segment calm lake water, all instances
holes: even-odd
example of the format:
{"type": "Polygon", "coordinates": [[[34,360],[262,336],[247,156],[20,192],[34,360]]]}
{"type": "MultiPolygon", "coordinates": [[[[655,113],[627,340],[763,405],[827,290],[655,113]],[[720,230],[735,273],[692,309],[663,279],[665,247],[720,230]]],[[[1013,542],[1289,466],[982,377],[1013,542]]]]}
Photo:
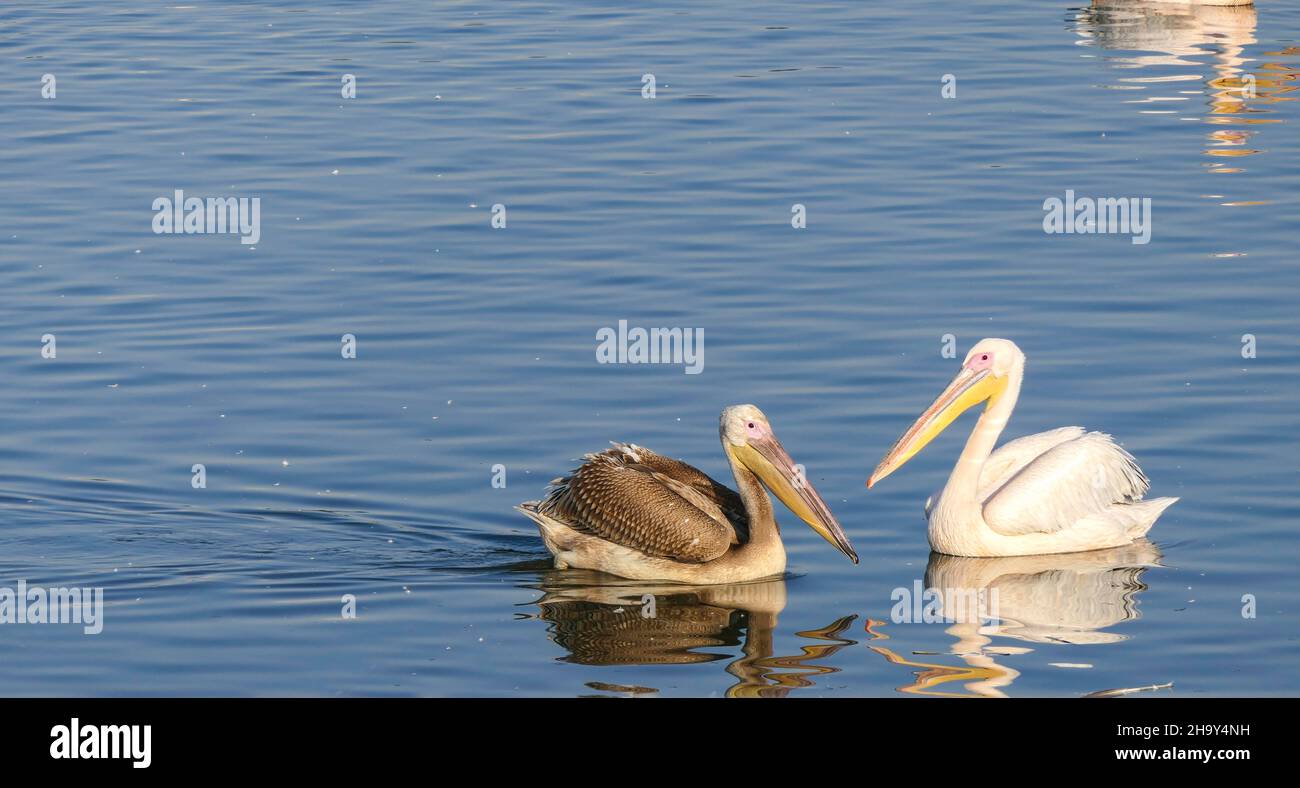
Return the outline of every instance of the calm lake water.
{"type": "Polygon", "coordinates": [[[1174,682],[1145,696],[1298,694],[1300,271],[1300,6],[1275,0],[1247,9],[1197,9],[1165,4],[922,2],[898,4],[679,3],[632,9],[573,4],[6,5],[0,9],[0,277],[0,585],[103,587],[104,631],[90,636],[74,625],[0,625],[0,695],[1067,695],[1174,682]],[[512,509],[608,440],[636,441],[732,482],[716,437],[720,409],[755,402],[837,513],[864,560],[856,567],[780,507],[791,564],[785,578],[739,586],[672,588],[554,570],[532,524],[512,509]],[[950,378],[967,349],[984,335],[1014,338],[1029,356],[1026,384],[1008,438],[1073,423],[1112,433],[1142,462],[1157,495],[1182,495],[1142,544],[1103,553],[978,561],[929,554],[921,505],[945,480],[974,417],[965,417],[901,471],[868,493],[863,482],[890,444],[950,378]],[[1120,235],[1046,235],[1043,201],[1064,195],[1152,198],[1151,243],[1120,235]],[[704,368],[596,363],[596,332],[619,323],[703,329],[704,368]],[[153,233],[155,198],[185,195],[260,197],[260,238],[153,233]],[[1001,620],[989,623],[896,623],[892,593],[919,585],[999,589],[1001,620]],[[791,227],[793,204],[806,206],[807,229],[791,227]],[[357,358],[341,357],[342,335],[356,336],[357,358]],[[355,75],[356,98],[341,97],[343,74],[355,75]],[[493,205],[506,206],[507,227],[493,228],[493,205]],[[940,353],[951,333],[959,359],[940,353]]]}

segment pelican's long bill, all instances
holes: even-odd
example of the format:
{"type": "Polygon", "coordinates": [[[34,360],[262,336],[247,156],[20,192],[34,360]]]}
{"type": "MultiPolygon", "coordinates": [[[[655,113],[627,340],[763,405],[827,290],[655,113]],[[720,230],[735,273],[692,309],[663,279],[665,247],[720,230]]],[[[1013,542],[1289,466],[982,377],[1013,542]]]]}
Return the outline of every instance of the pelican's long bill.
{"type": "Polygon", "coordinates": [[[750,440],[747,444],[729,448],[741,462],[759,478],[768,489],[780,499],[782,503],[805,522],[817,533],[846,555],[856,564],[859,559],[842,528],[815,488],[801,474],[793,460],[775,437],[750,440]]]}
{"type": "Polygon", "coordinates": [[[976,371],[964,366],[944,391],[907,430],[892,447],[877,467],[867,482],[869,488],[902,466],[952,423],[961,414],[976,404],[996,397],[1006,387],[1006,377],[998,378],[987,368],[976,371]]]}

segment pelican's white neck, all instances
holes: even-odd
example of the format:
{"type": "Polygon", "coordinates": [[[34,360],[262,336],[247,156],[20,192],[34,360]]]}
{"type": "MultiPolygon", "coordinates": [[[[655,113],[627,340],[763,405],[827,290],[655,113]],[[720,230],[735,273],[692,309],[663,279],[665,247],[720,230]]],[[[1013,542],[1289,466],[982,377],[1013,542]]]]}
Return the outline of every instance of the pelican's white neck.
{"type": "Polygon", "coordinates": [[[1015,408],[1024,375],[1024,356],[1017,356],[1010,370],[1006,387],[988,403],[971,433],[949,479],[948,485],[945,489],[945,498],[950,491],[962,501],[977,502],[979,480],[984,464],[992,453],[1015,408]]]}

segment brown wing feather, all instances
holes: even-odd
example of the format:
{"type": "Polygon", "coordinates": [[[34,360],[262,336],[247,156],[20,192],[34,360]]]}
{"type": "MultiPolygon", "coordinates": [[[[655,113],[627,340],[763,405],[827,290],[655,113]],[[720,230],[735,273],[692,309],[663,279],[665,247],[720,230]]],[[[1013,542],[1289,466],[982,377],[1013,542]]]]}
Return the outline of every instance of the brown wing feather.
{"type": "Polygon", "coordinates": [[[682,461],[664,456],[638,446],[615,443],[616,450],[633,452],[639,459],[638,463],[661,475],[687,498],[712,516],[720,514],[725,522],[736,532],[736,542],[748,541],[748,516],[740,495],[693,466],[682,461]]]}
{"type": "Polygon", "coordinates": [[[632,445],[615,444],[614,448],[585,456],[585,462],[567,477],[557,480],[539,510],[578,530],[651,555],[700,564],[717,558],[739,539],[734,513],[739,511],[742,529],[744,508],[739,496],[691,466],[632,445]]]}

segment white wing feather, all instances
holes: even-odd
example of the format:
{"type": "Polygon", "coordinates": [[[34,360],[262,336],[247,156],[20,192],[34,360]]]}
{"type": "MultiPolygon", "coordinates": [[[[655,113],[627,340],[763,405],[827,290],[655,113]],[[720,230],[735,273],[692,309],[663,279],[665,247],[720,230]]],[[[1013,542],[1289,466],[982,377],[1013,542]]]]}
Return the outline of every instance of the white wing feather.
{"type": "MultiPolygon", "coordinates": [[[[983,504],[983,514],[986,524],[997,533],[1013,536],[1035,533],[1054,533],[1073,526],[1088,518],[1115,519],[1112,508],[1139,500],[1149,488],[1149,483],[1131,455],[1104,433],[1090,432],[1058,443],[1023,465],[992,491],[983,504]]],[[[1040,433],[1035,439],[1052,433],[1040,433]]]]}
{"type": "Polygon", "coordinates": [[[1025,436],[1012,440],[995,450],[985,463],[980,476],[978,498],[982,501],[986,500],[1024,467],[1051,449],[1065,442],[1085,435],[1085,429],[1077,426],[1069,426],[1025,436]]]}
{"type": "MultiPolygon", "coordinates": [[[[1005,483],[1024,467],[1050,449],[1066,441],[1085,435],[1085,430],[1075,425],[1024,436],[1010,441],[995,450],[987,460],[981,472],[977,496],[981,502],[985,501],[1005,483]]],[[[934,505],[942,495],[942,488],[926,500],[924,511],[927,520],[934,505]]]]}

